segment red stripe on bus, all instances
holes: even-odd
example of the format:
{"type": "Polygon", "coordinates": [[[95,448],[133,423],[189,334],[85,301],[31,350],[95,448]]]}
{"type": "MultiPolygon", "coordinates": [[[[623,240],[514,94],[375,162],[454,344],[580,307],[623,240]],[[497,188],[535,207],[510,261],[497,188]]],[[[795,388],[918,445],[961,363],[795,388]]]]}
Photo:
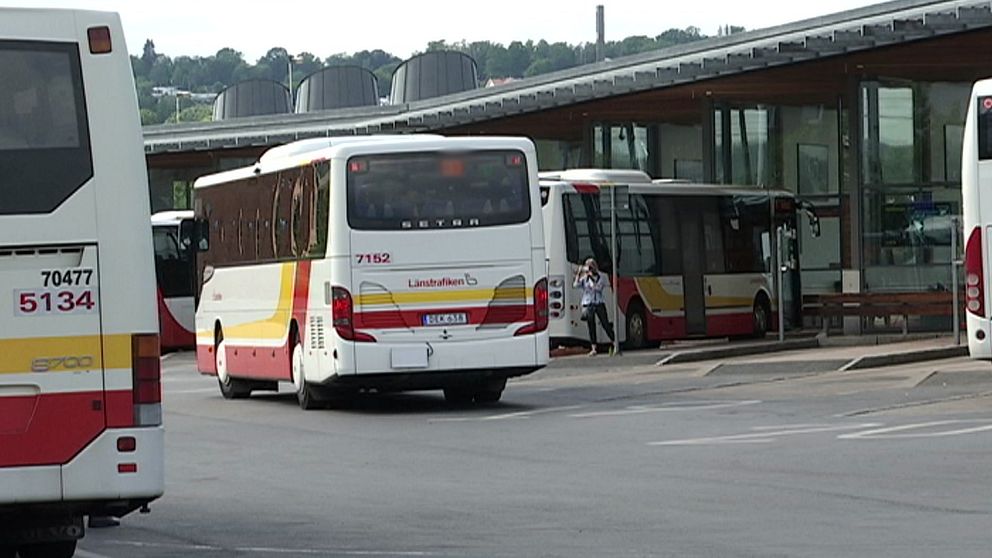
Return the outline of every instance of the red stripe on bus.
{"type": "Polygon", "coordinates": [[[105,429],[104,391],[86,391],[25,396],[0,397],[0,467],[15,467],[65,464],[87,446],[105,429]]]}
{"type": "Polygon", "coordinates": [[[463,313],[467,315],[467,324],[456,325],[507,324],[534,321],[533,305],[501,305],[491,307],[487,306],[475,307],[443,308],[408,310],[385,310],[357,312],[355,316],[355,324],[357,329],[387,329],[428,327],[423,324],[424,315],[451,314],[458,314],[463,313]]]}
{"type": "Polygon", "coordinates": [[[159,312],[160,338],[161,347],[163,350],[170,349],[177,349],[193,347],[195,344],[195,333],[184,328],[175,318],[165,303],[161,290],[157,289],[157,295],[159,312]]]}
{"type": "Polygon", "coordinates": [[[125,390],[123,391],[109,391],[105,393],[106,418],[107,428],[124,427],[129,427],[134,426],[134,409],[133,404],[134,398],[134,394],[132,390],[125,390]]]}
{"type": "Polygon", "coordinates": [[[597,194],[600,192],[600,188],[597,184],[583,183],[572,183],[572,186],[577,193],[584,194],[597,194]]]}

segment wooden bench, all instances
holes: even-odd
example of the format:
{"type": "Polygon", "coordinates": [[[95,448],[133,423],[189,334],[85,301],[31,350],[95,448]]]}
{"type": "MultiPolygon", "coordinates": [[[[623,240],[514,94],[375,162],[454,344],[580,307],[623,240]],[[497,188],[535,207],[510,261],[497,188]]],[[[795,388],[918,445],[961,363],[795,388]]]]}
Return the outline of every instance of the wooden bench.
{"type": "MultiPolygon", "coordinates": [[[[933,292],[901,292],[812,294],[803,296],[803,316],[821,317],[825,334],[832,317],[888,318],[895,316],[902,316],[902,334],[908,334],[908,316],[953,316],[953,297],[951,291],[935,291],[933,292]]],[[[960,319],[964,318],[964,292],[958,294],[961,306],[960,319]]]]}

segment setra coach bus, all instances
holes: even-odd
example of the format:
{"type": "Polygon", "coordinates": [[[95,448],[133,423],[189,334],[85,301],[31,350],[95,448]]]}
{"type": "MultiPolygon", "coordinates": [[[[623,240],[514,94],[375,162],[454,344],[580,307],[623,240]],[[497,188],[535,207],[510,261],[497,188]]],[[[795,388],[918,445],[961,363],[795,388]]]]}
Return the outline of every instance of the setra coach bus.
{"type": "MultiPolygon", "coordinates": [[[[687,337],[764,336],[769,329],[777,327],[779,303],[787,325],[797,324],[800,318],[800,284],[796,228],[798,210],[809,211],[814,236],[819,234],[817,218],[792,193],[785,191],[651,179],[645,172],[630,170],[577,169],[541,173],[541,191],[549,265],[550,335],[554,342],[589,342],[588,326],[581,321],[580,290],[571,286],[577,268],[587,258],[594,258],[608,277],[612,276],[611,229],[613,221],[610,203],[616,202],[617,283],[616,294],[619,317],[612,316],[612,304],[607,304],[620,341],[631,349],[687,337]],[[779,301],[774,264],[778,229],[784,229],[781,256],[783,267],[783,300],[779,301]]],[[[610,301],[613,295],[611,286],[605,300],[610,301]]]]}
{"type": "Polygon", "coordinates": [[[0,381],[0,557],[72,557],[87,515],[123,516],[161,496],[164,485],[163,433],[160,400],[160,370],[147,181],[133,77],[118,15],[84,11],[0,8],[0,195],[0,381]]]}
{"type": "Polygon", "coordinates": [[[216,375],[224,398],[247,397],[254,390],[276,390],[278,382],[292,382],[302,409],[318,407],[330,392],[443,389],[446,400],[457,402],[494,402],[500,399],[508,378],[533,372],[548,363],[547,281],[535,151],[530,140],[519,138],[455,138],[409,135],[304,140],[269,150],[253,166],[202,177],[194,185],[197,236],[200,291],[196,314],[198,367],[202,373],[216,375]]]}

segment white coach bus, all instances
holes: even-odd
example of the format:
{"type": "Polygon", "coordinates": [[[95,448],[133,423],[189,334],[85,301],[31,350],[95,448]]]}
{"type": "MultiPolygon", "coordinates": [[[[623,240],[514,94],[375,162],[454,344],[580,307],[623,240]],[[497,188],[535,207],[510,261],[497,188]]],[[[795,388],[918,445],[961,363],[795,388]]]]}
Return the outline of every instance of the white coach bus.
{"type": "MultiPolygon", "coordinates": [[[[581,321],[581,291],[572,286],[576,269],[588,258],[594,258],[609,278],[612,274],[610,202],[616,197],[617,284],[615,288],[619,317],[612,317],[620,340],[630,347],[657,345],[660,341],[692,337],[761,336],[777,326],[779,303],[788,328],[800,322],[800,276],[796,227],[800,209],[808,212],[814,236],[819,234],[817,217],[789,191],[653,180],[643,172],[630,170],[576,169],[541,174],[541,193],[549,258],[550,336],[554,342],[589,341],[589,324],[581,321]],[[784,268],[781,302],[774,268],[775,252],[779,249],[776,230],[784,230],[781,257],[784,268]]],[[[606,334],[600,329],[596,340],[606,340],[606,334]]],[[[612,300],[612,289],[605,298],[612,300]]]]}
{"type": "Polygon", "coordinates": [[[145,506],[163,493],[164,471],[160,399],[160,368],[147,182],[133,78],[119,18],[115,14],[81,11],[0,9],[0,201],[0,398],[0,557],[72,557],[86,515],[123,515],[145,506]]]}
{"type": "Polygon", "coordinates": [[[971,357],[977,359],[992,360],[992,321],[990,317],[990,281],[992,274],[990,263],[992,243],[992,79],[977,82],[973,87],[964,130],[962,158],[962,203],[965,246],[965,300],[968,343],[971,357]]]}
{"type": "Polygon", "coordinates": [[[533,372],[548,363],[547,280],[535,150],[530,140],[515,138],[450,138],[416,135],[306,140],[271,149],[254,166],[199,178],[193,187],[198,229],[208,228],[209,247],[198,259],[201,286],[196,314],[198,367],[204,374],[216,374],[225,398],[247,397],[253,389],[273,390],[279,381],[293,382],[301,408],[314,408],[331,391],[443,389],[447,401],[499,401],[508,378],[533,372]]]}

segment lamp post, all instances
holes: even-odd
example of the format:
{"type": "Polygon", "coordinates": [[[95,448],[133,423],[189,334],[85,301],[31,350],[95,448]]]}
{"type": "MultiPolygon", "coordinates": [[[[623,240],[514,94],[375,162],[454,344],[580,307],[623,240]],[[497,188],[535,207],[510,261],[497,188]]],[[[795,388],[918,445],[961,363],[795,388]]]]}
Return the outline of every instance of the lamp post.
{"type": "Polygon", "coordinates": [[[191,93],[187,91],[178,91],[178,89],[175,93],[175,117],[176,123],[180,123],[180,97],[187,97],[191,96],[191,93]]]}
{"type": "Polygon", "coordinates": [[[288,75],[288,87],[290,92],[292,109],[295,109],[295,98],[293,84],[293,62],[302,63],[304,60],[302,55],[288,55],[287,57],[288,75]]]}

